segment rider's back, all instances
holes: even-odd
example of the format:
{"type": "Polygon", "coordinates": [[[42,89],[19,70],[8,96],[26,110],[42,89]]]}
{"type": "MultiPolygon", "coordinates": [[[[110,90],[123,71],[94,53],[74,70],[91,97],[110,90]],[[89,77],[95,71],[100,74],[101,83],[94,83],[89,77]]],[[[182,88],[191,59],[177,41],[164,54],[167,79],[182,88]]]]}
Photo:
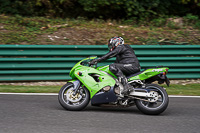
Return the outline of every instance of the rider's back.
{"type": "Polygon", "coordinates": [[[139,68],[140,66],[139,62],[136,56],[135,57],[135,53],[134,51],[129,45],[125,44],[124,45],[120,45],[116,48],[120,50],[119,54],[117,55],[116,56],[116,63],[127,64],[133,64],[137,67],[139,68]]]}

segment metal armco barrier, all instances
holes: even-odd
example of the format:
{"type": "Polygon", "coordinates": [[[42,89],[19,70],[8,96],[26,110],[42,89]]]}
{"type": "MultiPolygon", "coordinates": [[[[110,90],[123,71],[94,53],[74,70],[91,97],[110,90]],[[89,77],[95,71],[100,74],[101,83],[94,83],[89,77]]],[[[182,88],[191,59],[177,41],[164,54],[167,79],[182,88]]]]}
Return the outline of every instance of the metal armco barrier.
{"type": "MultiPolygon", "coordinates": [[[[107,45],[0,45],[0,82],[9,81],[48,81],[55,80],[57,81],[70,79],[69,74],[70,70],[73,66],[77,62],[82,59],[93,55],[102,56],[108,52],[107,45]]],[[[160,66],[166,66],[170,68],[168,75],[169,78],[178,79],[183,79],[200,78],[200,45],[131,45],[135,52],[140,62],[142,69],[151,67],[160,66]]],[[[99,65],[108,65],[116,60],[113,58],[98,64],[99,65]]]]}

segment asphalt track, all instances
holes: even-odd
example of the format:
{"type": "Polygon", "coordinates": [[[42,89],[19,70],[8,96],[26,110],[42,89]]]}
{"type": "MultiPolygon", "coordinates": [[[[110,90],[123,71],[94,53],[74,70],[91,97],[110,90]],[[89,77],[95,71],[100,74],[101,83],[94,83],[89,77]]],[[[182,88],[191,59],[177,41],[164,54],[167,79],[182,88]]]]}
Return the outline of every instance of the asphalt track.
{"type": "Polygon", "coordinates": [[[168,107],[166,111],[160,115],[156,116],[145,115],[140,112],[136,107],[122,108],[107,108],[93,107],[89,105],[84,111],[79,111],[73,112],[64,110],[59,104],[56,95],[10,95],[0,94],[0,133],[200,133],[200,98],[178,97],[170,97],[170,102],[168,107]]]}

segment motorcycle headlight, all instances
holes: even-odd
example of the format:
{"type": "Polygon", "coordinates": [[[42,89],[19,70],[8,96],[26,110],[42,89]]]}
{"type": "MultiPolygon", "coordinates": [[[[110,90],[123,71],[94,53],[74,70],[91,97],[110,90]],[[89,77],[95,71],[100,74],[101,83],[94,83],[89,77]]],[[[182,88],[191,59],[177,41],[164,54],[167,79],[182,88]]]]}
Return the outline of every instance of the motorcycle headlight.
{"type": "Polygon", "coordinates": [[[110,86],[107,86],[102,88],[104,91],[108,91],[112,88],[110,86]]]}

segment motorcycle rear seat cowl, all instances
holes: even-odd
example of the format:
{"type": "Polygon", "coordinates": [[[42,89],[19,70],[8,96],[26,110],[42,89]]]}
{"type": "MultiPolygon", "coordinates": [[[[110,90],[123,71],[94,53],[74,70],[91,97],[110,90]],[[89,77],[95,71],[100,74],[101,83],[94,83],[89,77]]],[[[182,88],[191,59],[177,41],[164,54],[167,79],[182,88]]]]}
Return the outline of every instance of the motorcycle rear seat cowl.
{"type": "Polygon", "coordinates": [[[144,72],[145,71],[141,71],[134,73],[130,75],[126,75],[127,80],[128,79],[134,76],[136,76],[144,72]]]}
{"type": "Polygon", "coordinates": [[[128,79],[134,76],[136,76],[142,73],[146,70],[149,69],[158,68],[165,67],[163,66],[157,66],[155,67],[151,67],[143,69],[143,71],[141,71],[128,75],[126,75],[127,80],[128,79]]]}

